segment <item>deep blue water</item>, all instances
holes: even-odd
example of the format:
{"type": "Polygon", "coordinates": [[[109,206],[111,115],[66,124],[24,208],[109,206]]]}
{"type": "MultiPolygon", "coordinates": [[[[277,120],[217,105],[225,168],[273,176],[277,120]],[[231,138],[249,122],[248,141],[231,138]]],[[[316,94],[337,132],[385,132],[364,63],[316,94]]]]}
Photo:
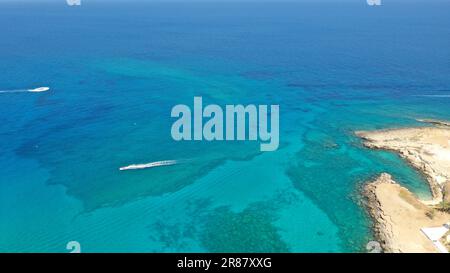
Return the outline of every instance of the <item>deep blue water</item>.
{"type": "Polygon", "coordinates": [[[366,242],[372,239],[371,223],[361,205],[360,187],[364,182],[385,171],[424,199],[430,196],[425,179],[393,153],[366,150],[352,132],[360,130],[422,125],[415,118],[450,119],[450,97],[426,97],[422,95],[450,95],[450,22],[448,1],[385,1],[381,7],[371,7],[361,0],[342,3],[258,2],[130,2],[83,1],[81,7],[68,7],[63,0],[44,2],[0,2],[0,90],[8,90],[50,86],[52,91],[44,93],[0,93],[0,252],[66,252],[66,243],[73,240],[80,242],[83,252],[225,252],[364,252],[366,242]],[[280,104],[280,148],[274,152],[261,153],[256,142],[174,142],[170,135],[172,105],[181,104],[192,105],[194,96],[202,96],[205,104],[280,104]],[[187,160],[182,165],[120,173],[120,166],[166,159],[187,160]]]}

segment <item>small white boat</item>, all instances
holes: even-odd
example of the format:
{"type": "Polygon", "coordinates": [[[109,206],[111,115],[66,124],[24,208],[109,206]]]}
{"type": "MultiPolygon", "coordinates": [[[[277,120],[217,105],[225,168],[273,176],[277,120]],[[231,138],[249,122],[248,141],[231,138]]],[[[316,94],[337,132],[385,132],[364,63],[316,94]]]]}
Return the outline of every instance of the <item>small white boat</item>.
{"type": "Polygon", "coordinates": [[[29,89],[26,91],[33,92],[44,92],[49,90],[51,88],[47,87],[40,87],[38,88],[33,89],[29,89]]]}
{"type": "Polygon", "coordinates": [[[120,171],[128,170],[132,170],[149,168],[163,166],[168,166],[177,164],[177,161],[175,160],[163,160],[165,161],[160,161],[143,164],[133,164],[128,166],[122,167],[119,168],[120,171]]]}

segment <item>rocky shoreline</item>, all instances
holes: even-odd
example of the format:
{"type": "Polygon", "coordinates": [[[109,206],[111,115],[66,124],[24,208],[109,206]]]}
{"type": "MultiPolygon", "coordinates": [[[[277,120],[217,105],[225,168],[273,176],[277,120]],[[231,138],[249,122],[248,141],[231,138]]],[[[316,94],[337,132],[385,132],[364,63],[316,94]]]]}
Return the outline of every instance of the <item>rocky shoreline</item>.
{"type": "Polygon", "coordinates": [[[395,183],[391,178],[390,174],[383,173],[378,179],[371,183],[366,184],[363,193],[367,200],[367,209],[372,219],[374,220],[373,231],[376,238],[385,252],[395,252],[392,247],[393,243],[392,244],[393,237],[392,224],[387,218],[377,197],[376,192],[377,185],[384,183],[395,183]]]}
{"type": "Polygon", "coordinates": [[[380,244],[384,252],[389,253],[433,253],[438,252],[432,241],[428,239],[421,228],[438,227],[450,221],[450,214],[438,211],[420,202],[409,190],[395,182],[389,174],[384,173],[374,181],[367,184],[364,189],[364,195],[367,201],[366,205],[369,213],[374,222],[373,227],[373,231],[376,239],[380,244]]]}
{"type": "Polygon", "coordinates": [[[420,231],[425,227],[440,226],[450,221],[450,214],[436,209],[438,205],[448,202],[450,195],[450,129],[448,122],[431,120],[419,120],[434,125],[433,127],[426,127],[355,132],[358,136],[364,140],[364,146],[371,149],[380,149],[394,151],[407,161],[415,168],[425,175],[432,193],[433,200],[420,200],[407,189],[396,183],[389,174],[384,173],[374,181],[365,185],[363,193],[366,198],[368,211],[374,222],[373,230],[376,238],[385,252],[437,252],[436,246],[420,231]]]}
{"type": "Polygon", "coordinates": [[[445,194],[446,184],[450,183],[450,127],[443,128],[435,127],[425,127],[421,128],[414,128],[383,130],[370,132],[364,131],[356,132],[356,135],[364,140],[364,146],[371,149],[377,149],[388,150],[396,152],[416,169],[424,174],[428,182],[433,198],[428,204],[437,204],[441,202],[445,194]]]}

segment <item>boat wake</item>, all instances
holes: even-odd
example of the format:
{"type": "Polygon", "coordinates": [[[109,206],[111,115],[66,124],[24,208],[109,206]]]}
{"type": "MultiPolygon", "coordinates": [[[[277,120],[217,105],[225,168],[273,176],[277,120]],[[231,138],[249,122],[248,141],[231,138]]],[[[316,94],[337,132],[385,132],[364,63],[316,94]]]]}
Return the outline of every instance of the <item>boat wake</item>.
{"type": "Polygon", "coordinates": [[[417,97],[424,97],[439,98],[450,98],[450,95],[448,94],[443,95],[439,95],[435,94],[437,95],[414,95],[417,97]]]}
{"type": "Polygon", "coordinates": [[[6,90],[0,90],[0,93],[16,93],[29,92],[33,92],[33,93],[49,91],[51,89],[48,87],[38,87],[40,88],[28,89],[24,89],[6,90]]]}
{"type": "Polygon", "coordinates": [[[158,161],[149,163],[141,164],[134,164],[122,167],[119,168],[120,171],[131,170],[143,169],[157,167],[174,165],[178,163],[177,160],[166,160],[162,161],[158,161]]]}

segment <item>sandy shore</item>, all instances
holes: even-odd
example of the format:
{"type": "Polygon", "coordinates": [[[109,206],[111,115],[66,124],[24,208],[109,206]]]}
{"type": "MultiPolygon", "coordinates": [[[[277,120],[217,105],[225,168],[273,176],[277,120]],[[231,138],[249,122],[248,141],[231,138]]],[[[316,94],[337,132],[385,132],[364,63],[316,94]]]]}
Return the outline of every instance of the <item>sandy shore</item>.
{"type": "MultiPolygon", "coordinates": [[[[367,198],[368,209],[374,221],[374,231],[385,252],[437,252],[437,248],[432,242],[421,230],[422,228],[439,227],[450,222],[450,214],[438,210],[436,206],[444,200],[450,200],[450,127],[448,122],[432,120],[420,120],[434,125],[433,127],[398,129],[374,131],[370,132],[364,131],[356,132],[364,141],[364,145],[369,148],[390,150],[398,153],[412,165],[424,174],[430,186],[433,196],[433,201],[418,200],[410,191],[393,181],[389,174],[383,174],[376,180],[366,185],[364,194],[367,198]]],[[[442,243],[446,243],[442,238],[442,243]]]]}
{"type": "Polygon", "coordinates": [[[392,180],[391,176],[387,174],[382,174],[378,179],[366,185],[364,193],[368,200],[368,206],[369,212],[374,221],[374,232],[384,251],[391,253],[432,253],[437,251],[431,240],[429,240],[421,230],[421,228],[428,227],[438,227],[450,221],[450,214],[440,212],[432,209],[421,202],[407,189],[401,186],[392,180]],[[432,218],[426,215],[434,210],[432,218]]]}

